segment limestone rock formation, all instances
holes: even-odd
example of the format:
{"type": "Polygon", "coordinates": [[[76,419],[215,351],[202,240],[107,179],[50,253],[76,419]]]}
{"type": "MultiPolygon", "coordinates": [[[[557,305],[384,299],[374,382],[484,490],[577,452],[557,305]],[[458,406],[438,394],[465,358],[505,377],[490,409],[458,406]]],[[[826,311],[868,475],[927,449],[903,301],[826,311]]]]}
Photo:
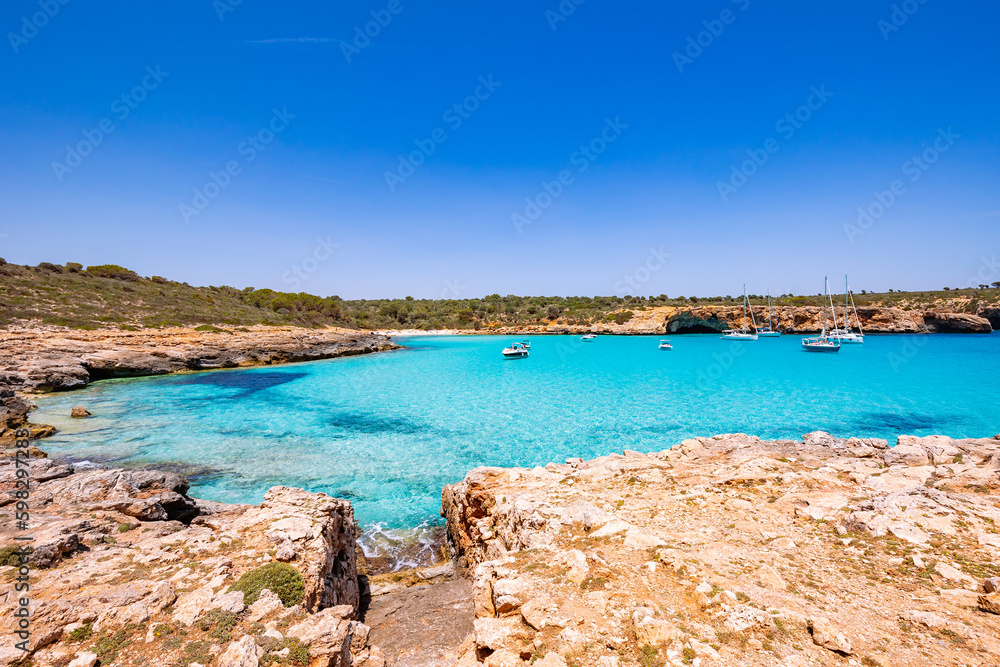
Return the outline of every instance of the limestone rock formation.
{"type": "MultiPolygon", "coordinates": [[[[113,664],[115,654],[155,664],[188,664],[195,661],[192,647],[200,647],[206,665],[214,655],[218,665],[258,665],[294,651],[309,650],[313,665],[345,667],[385,667],[380,651],[368,643],[368,627],[357,621],[360,601],[354,544],[357,538],[351,504],[325,495],[283,487],[271,488],[260,506],[206,503],[187,497],[187,480],[173,473],[82,468],[45,459],[30,461],[28,470],[32,484],[30,534],[33,540],[26,552],[5,551],[0,566],[0,598],[16,600],[14,573],[22,563],[31,568],[32,622],[28,653],[0,648],[0,666],[7,667],[29,657],[38,665],[93,664],[99,652],[102,664],[113,664]],[[248,608],[243,590],[230,590],[241,576],[275,560],[276,545],[293,551],[289,563],[302,579],[299,602],[287,608],[281,597],[265,588],[248,608]]],[[[25,531],[13,521],[13,485],[17,478],[13,461],[0,459],[0,501],[9,511],[0,525],[0,544],[9,545],[25,531]]],[[[0,632],[10,637],[14,628],[16,604],[0,607],[0,632]]]]}
{"type": "Polygon", "coordinates": [[[474,630],[448,665],[744,665],[751,666],[833,664],[830,660],[887,666],[918,664],[983,664],[983,657],[1000,653],[1000,638],[988,613],[1000,607],[1000,465],[1000,438],[901,437],[894,448],[883,440],[838,437],[815,431],[799,441],[767,441],[741,434],[689,439],[666,451],[649,454],[630,452],[527,469],[478,468],[442,492],[442,512],[459,566],[473,579],[474,630]]]}
{"type": "Polygon", "coordinates": [[[65,391],[84,387],[91,381],[105,378],[153,375],[187,371],[262,365],[315,360],[369,353],[398,347],[384,336],[351,330],[253,326],[240,331],[213,332],[182,328],[131,331],[115,330],[81,331],[52,327],[29,329],[7,328],[0,337],[0,446],[10,446],[16,429],[30,427],[32,439],[53,434],[53,427],[27,426],[30,403],[14,393],[65,391]]]}

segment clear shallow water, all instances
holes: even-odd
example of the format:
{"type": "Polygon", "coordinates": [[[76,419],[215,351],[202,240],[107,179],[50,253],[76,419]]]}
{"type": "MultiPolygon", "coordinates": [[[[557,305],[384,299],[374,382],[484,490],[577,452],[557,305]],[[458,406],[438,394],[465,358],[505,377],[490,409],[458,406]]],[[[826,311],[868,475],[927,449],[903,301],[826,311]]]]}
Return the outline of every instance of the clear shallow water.
{"type": "Polygon", "coordinates": [[[358,520],[385,544],[439,522],[440,490],[477,465],[534,466],[575,456],[588,458],[625,449],[658,451],[694,435],[745,432],[768,438],[795,438],[818,428],[842,436],[895,437],[900,434],[947,434],[955,437],[990,436],[1000,432],[1000,405],[994,383],[1000,375],[1000,335],[869,336],[863,346],[846,346],[837,354],[803,353],[798,335],[750,342],[725,342],[715,335],[673,337],[674,351],[657,350],[658,337],[601,337],[585,344],[576,337],[533,336],[530,358],[505,361],[499,353],[511,337],[455,336],[400,339],[409,349],[375,355],[274,367],[98,382],[83,390],[39,398],[34,421],[56,425],[61,431],[42,445],[52,455],[132,466],[169,467],[190,475],[194,496],[229,502],[259,502],[267,488],[283,483],[352,500],[358,520]],[[81,403],[96,416],[83,420],[68,419],[70,408],[81,403]]]}

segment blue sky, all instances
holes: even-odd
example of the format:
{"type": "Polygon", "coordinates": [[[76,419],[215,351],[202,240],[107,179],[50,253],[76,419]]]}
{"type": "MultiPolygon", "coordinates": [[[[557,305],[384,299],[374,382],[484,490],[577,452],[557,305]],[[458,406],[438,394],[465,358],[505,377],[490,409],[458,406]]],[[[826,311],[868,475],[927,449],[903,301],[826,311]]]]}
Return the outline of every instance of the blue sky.
{"type": "Polygon", "coordinates": [[[434,3],[418,0],[343,3],[212,0],[164,2],[9,0],[0,13],[0,256],[17,263],[113,263],[191,283],[265,287],[355,298],[481,296],[487,294],[736,294],[745,281],[751,293],[817,292],[827,272],[836,284],[848,272],[856,289],[931,289],[999,279],[1000,169],[1000,52],[994,34],[1000,6],[981,2],[777,2],[717,0],[686,3],[607,1],[434,3]]]}

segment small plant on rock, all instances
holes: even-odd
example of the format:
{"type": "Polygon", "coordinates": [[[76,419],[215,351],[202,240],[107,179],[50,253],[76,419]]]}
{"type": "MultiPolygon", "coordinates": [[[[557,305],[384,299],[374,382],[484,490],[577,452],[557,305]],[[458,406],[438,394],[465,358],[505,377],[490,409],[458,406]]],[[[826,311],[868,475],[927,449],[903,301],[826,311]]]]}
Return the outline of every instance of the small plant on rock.
{"type": "Polygon", "coordinates": [[[247,572],[231,587],[229,591],[240,591],[244,593],[244,604],[249,606],[258,600],[263,589],[267,589],[278,595],[285,607],[291,607],[301,602],[304,596],[304,581],[300,573],[293,567],[285,563],[275,562],[270,562],[261,567],[247,572]]]}
{"type": "Polygon", "coordinates": [[[659,653],[657,649],[647,644],[641,647],[639,651],[639,662],[642,667],[665,667],[666,663],[663,659],[659,657],[659,653]]]}
{"type": "Polygon", "coordinates": [[[80,642],[87,641],[92,635],[92,623],[87,623],[82,626],[73,630],[69,636],[70,641],[75,642],[80,642]]]}
{"type": "Polygon", "coordinates": [[[219,608],[215,608],[210,610],[198,620],[198,627],[205,632],[209,632],[211,636],[223,643],[228,642],[232,639],[231,633],[237,622],[237,614],[225,611],[219,608]]]}

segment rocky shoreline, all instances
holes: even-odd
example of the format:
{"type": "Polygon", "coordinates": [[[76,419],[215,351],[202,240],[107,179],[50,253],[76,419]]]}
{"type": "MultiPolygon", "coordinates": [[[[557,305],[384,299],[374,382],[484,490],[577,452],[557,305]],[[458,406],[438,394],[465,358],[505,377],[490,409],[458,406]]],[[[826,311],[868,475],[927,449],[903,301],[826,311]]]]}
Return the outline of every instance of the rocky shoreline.
{"type": "Polygon", "coordinates": [[[1000,646],[1000,438],[954,440],[944,436],[900,437],[895,448],[878,439],[839,439],[817,431],[798,441],[766,441],[740,434],[687,440],[670,450],[649,454],[632,452],[529,469],[479,468],[443,492],[443,511],[458,565],[474,580],[475,631],[456,654],[454,664],[503,666],[746,665],[995,665],[1000,646]]]}
{"type": "Polygon", "coordinates": [[[208,664],[229,667],[282,663],[289,657],[309,655],[313,665],[382,667],[385,663],[378,649],[368,645],[369,628],[358,620],[365,580],[357,576],[356,529],[350,502],[283,486],[270,489],[261,506],[227,505],[189,498],[185,479],[172,473],[74,467],[43,459],[31,459],[27,468],[32,487],[29,502],[30,520],[26,530],[15,523],[13,514],[19,477],[12,459],[0,460],[0,538],[4,547],[0,554],[0,627],[9,640],[0,646],[0,666],[20,664],[30,656],[32,665],[87,667],[131,664],[169,665],[208,664]],[[30,624],[24,652],[15,646],[18,599],[29,595],[30,624]],[[30,536],[26,551],[17,551],[16,538],[30,536]],[[30,590],[16,588],[27,567],[30,590]]]}
{"type": "MultiPolygon", "coordinates": [[[[690,308],[671,306],[657,306],[630,310],[631,316],[622,311],[622,321],[601,322],[596,324],[567,324],[558,320],[519,327],[493,326],[476,329],[453,329],[447,333],[520,335],[525,334],[574,334],[595,333],[616,335],[654,335],[704,333],[720,333],[724,330],[742,326],[744,310],[738,306],[705,306],[690,308]]],[[[931,310],[878,307],[857,308],[865,332],[882,334],[965,333],[987,334],[1000,327],[1000,308],[985,308],[975,314],[931,310]]],[[[775,306],[776,324],[786,334],[818,334],[823,326],[823,310],[815,306],[775,306]]],[[[755,305],[753,311],[758,323],[768,321],[765,309],[755,305]]],[[[407,335],[404,330],[392,335],[407,335]]]]}
{"type": "Polygon", "coordinates": [[[24,394],[80,389],[95,380],[310,361],[378,352],[399,347],[382,335],[343,329],[318,329],[255,326],[241,329],[204,331],[182,328],[132,331],[120,330],[85,331],[53,327],[3,329],[0,333],[0,444],[10,444],[15,429],[28,428],[33,439],[53,433],[52,427],[28,424],[29,403],[24,394]]]}
{"type": "MultiPolygon", "coordinates": [[[[27,530],[16,526],[17,479],[15,461],[0,459],[0,597],[0,628],[13,638],[19,566],[30,567],[31,664],[39,666],[162,665],[361,667],[487,666],[491,667],[817,665],[991,664],[1000,647],[1000,438],[901,437],[894,448],[878,439],[839,439],[818,431],[798,441],[766,441],[740,434],[690,439],[659,453],[630,452],[527,469],[478,468],[441,493],[452,561],[416,570],[367,577],[357,545],[358,532],[350,502],[297,489],[273,487],[259,506],[221,504],[190,498],[184,478],[172,473],[80,467],[45,459],[30,459],[31,517],[27,530]],[[23,557],[14,549],[16,536],[33,537],[23,557]]],[[[0,666],[15,665],[26,656],[11,643],[0,647],[0,666]]]]}
{"type": "MultiPolygon", "coordinates": [[[[704,306],[694,307],[656,306],[631,309],[628,315],[621,310],[622,321],[608,321],[592,324],[570,324],[557,319],[518,327],[494,325],[473,329],[451,329],[435,331],[405,330],[386,330],[379,332],[392,336],[443,334],[478,335],[573,334],[596,333],[610,335],[653,335],[715,333],[742,325],[743,312],[741,306],[704,306]]],[[[873,306],[857,308],[865,332],[881,334],[970,333],[987,334],[1000,328],[1000,308],[984,307],[975,313],[873,306]]],[[[775,306],[776,324],[786,334],[814,334],[822,331],[823,309],[813,306],[775,306]]],[[[762,307],[754,306],[752,310],[758,323],[766,322],[767,314],[762,307]]]]}

